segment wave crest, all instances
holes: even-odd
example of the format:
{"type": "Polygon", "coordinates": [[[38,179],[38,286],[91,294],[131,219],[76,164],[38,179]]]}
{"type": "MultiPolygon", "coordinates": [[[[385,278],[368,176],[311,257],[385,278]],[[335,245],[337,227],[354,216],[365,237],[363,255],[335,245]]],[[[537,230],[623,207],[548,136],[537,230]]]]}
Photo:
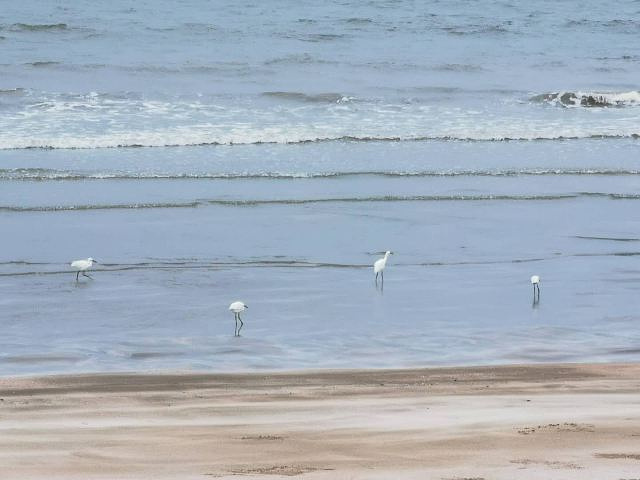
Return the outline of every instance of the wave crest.
{"type": "Polygon", "coordinates": [[[567,107],[615,107],[636,106],[640,105],[640,91],[630,91],[628,92],[609,93],[599,92],[555,92],[536,95],[530,98],[531,101],[545,103],[567,107]]]}
{"type": "Polygon", "coordinates": [[[640,139],[640,133],[603,134],[565,135],[499,136],[476,137],[460,135],[456,136],[416,136],[396,137],[374,136],[347,136],[295,138],[275,138],[271,140],[260,138],[234,139],[224,139],[208,141],[191,141],[187,138],[173,142],[166,139],[167,135],[158,134],[145,139],[140,138],[130,141],[131,135],[125,135],[121,138],[59,138],[54,140],[40,141],[25,138],[15,141],[7,142],[0,138],[0,150],[29,150],[33,149],[50,150],[75,150],[113,148],[166,148],[247,145],[279,144],[288,145],[333,142],[378,142],[382,143],[393,142],[448,141],[455,142],[487,142],[534,141],[561,141],[591,139],[640,139]]]}
{"type": "Polygon", "coordinates": [[[66,23],[46,24],[34,24],[20,23],[16,23],[11,25],[10,29],[14,31],[36,31],[34,32],[43,31],[63,31],[68,29],[68,25],[66,23]]]}
{"type": "Polygon", "coordinates": [[[300,92],[273,91],[269,92],[265,92],[261,95],[278,99],[289,100],[312,103],[345,103],[353,100],[353,97],[352,97],[338,93],[330,93],[308,94],[300,92]]]}

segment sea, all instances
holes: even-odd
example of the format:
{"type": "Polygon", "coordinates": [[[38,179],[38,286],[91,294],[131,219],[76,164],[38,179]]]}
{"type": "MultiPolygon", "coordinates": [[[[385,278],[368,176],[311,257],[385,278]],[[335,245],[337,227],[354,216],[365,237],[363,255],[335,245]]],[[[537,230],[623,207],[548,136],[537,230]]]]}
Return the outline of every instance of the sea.
{"type": "Polygon", "coordinates": [[[390,368],[554,362],[640,362],[640,1],[546,0],[517,1],[307,0],[111,0],[29,0],[3,3],[0,9],[0,375],[138,371],[244,372],[344,368],[390,368]],[[77,278],[69,262],[91,256],[98,261],[87,277],[77,278]],[[246,302],[241,336],[235,337],[231,301],[246,302]],[[387,250],[394,251],[377,286],[372,264],[387,250]],[[534,301],[530,276],[540,275],[540,301],[534,301]]]}

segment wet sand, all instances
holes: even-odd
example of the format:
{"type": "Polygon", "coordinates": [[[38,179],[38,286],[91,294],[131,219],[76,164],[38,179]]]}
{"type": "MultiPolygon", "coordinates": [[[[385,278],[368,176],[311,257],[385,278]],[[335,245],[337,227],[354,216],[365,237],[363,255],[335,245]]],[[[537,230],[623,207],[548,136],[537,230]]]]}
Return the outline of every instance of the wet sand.
{"type": "Polygon", "coordinates": [[[376,371],[331,371],[295,373],[219,375],[179,374],[138,375],[122,374],[84,375],[0,379],[0,462],[3,479],[165,479],[242,478],[377,479],[640,479],[640,365],[589,365],[585,364],[421,369],[376,371]]]}

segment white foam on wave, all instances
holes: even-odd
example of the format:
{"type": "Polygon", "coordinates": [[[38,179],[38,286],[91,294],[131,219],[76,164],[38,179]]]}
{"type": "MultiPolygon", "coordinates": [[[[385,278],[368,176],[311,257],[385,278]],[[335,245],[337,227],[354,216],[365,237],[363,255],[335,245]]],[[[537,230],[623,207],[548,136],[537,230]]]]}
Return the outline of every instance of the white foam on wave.
{"type": "MultiPolygon", "coordinates": [[[[520,103],[466,107],[455,105],[431,105],[377,101],[347,102],[307,102],[303,105],[265,105],[250,98],[143,99],[136,95],[113,96],[93,92],[83,95],[39,95],[17,110],[5,111],[0,117],[0,149],[54,148],[59,149],[93,149],[98,148],[183,146],[217,144],[225,145],[271,143],[281,144],[343,140],[366,141],[405,141],[428,140],[488,141],[554,139],[604,137],[634,137],[640,135],[640,126],[633,116],[620,114],[618,109],[600,110],[603,115],[593,115],[586,109],[568,117],[561,112],[529,107],[520,103]]],[[[608,101],[640,102],[640,91],[609,94],[608,101]]]]}
{"type": "Polygon", "coordinates": [[[0,134],[0,150],[29,149],[88,149],[142,147],[167,147],[219,145],[292,144],[334,141],[367,141],[376,142],[421,141],[512,141],[559,140],[598,138],[639,138],[640,128],[630,126],[624,129],[603,127],[592,128],[587,130],[574,128],[556,129],[520,129],[506,128],[500,132],[484,130],[450,131],[443,131],[433,135],[378,135],[367,133],[361,135],[320,132],[313,128],[299,129],[295,132],[288,128],[267,128],[241,132],[236,129],[231,132],[217,134],[210,132],[206,126],[200,126],[195,130],[190,127],[151,131],[97,135],[68,135],[15,137],[0,134]]]}
{"type": "Polygon", "coordinates": [[[640,105],[640,91],[631,91],[627,92],[617,93],[606,94],[608,93],[600,94],[594,94],[607,100],[608,102],[613,103],[622,103],[628,105],[640,105]]]}
{"type": "Polygon", "coordinates": [[[561,91],[534,96],[533,100],[540,101],[565,107],[613,107],[640,106],[640,91],[615,92],[567,91],[561,91]]]}
{"type": "Polygon", "coordinates": [[[325,179],[352,176],[415,177],[479,177],[558,176],[640,176],[640,170],[632,169],[598,168],[530,168],[508,169],[447,169],[425,170],[418,169],[408,170],[369,170],[365,169],[344,171],[286,171],[282,170],[221,172],[189,172],[173,173],[161,171],[142,171],[138,172],[122,170],[104,171],[63,170],[36,168],[0,169],[0,180],[28,181],[32,180],[39,181],[57,180],[72,181],[99,180],[224,180],[247,179],[325,179]]]}

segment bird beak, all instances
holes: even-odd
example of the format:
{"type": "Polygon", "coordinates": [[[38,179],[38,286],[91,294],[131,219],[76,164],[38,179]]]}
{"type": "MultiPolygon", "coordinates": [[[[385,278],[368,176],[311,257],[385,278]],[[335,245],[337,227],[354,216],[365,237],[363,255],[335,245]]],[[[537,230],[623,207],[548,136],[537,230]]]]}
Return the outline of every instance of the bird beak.
{"type": "Polygon", "coordinates": [[[248,308],[248,305],[245,305],[245,308],[248,308]]]}
{"type": "Polygon", "coordinates": [[[94,259],[93,262],[96,263],[100,263],[98,261],[94,259]]]}

